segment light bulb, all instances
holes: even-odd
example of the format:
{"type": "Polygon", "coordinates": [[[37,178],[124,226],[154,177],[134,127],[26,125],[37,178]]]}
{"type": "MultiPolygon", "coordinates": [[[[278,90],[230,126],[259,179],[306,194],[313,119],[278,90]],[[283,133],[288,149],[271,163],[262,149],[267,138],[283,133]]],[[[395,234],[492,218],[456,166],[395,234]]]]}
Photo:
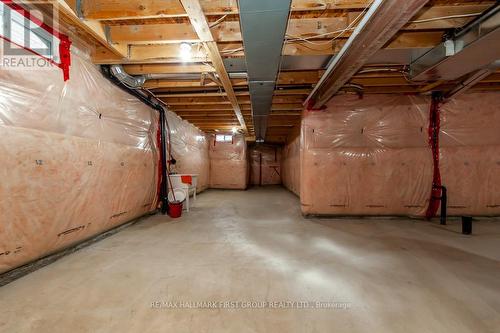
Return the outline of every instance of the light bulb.
{"type": "Polygon", "coordinates": [[[192,49],[191,45],[188,43],[184,42],[180,44],[180,57],[185,61],[187,61],[191,59],[192,55],[191,53],[192,49]]]}

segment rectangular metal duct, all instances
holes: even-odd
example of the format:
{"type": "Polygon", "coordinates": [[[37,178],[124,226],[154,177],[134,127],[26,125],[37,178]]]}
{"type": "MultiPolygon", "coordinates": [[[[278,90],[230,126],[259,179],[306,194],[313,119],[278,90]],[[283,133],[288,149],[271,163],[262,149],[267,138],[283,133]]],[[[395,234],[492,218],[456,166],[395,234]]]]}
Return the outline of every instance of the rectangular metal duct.
{"type": "Polygon", "coordinates": [[[277,78],[290,8],[291,0],[239,0],[240,21],[244,45],[249,82],[249,86],[256,139],[260,142],[265,139],[267,127],[267,118],[272,108],[272,100],[277,78]]]}
{"type": "Polygon", "coordinates": [[[500,5],[495,5],[492,9],[476,20],[472,22],[459,33],[452,38],[440,44],[413,62],[410,67],[411,71],[410,75],[412,80],[417,81],[454,80],[480,69],[497,60],[500,59],[500,5]]]}
{"type": "Polygon", "coordinates": [[[476,84],[496,71],[500,66],[500,61],[499,59],[485,68],[483,68],[469,75],[454,88],[446,94],[445,99],[446,101],[455,98],[464,93],[474,86],[476,84]]]}

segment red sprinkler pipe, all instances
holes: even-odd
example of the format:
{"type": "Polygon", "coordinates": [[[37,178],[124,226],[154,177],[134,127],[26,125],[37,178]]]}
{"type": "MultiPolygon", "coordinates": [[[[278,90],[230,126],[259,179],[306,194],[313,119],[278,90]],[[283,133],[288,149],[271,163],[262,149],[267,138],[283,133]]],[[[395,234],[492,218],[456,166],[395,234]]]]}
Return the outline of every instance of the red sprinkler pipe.
{"type": "Polygon", "coordinates": [[[430,219],[435,216],[439,208],[441,199],[442,189],[441,178],[439,166],[439,143],[440,121],[440,106],[442,101],[442,97],[440,93],[434,93],[432,96],[429,119],[428,138],[430,147],[432,151],[433,161],[433,178],[431,195],[425,218],[430,219]]]}

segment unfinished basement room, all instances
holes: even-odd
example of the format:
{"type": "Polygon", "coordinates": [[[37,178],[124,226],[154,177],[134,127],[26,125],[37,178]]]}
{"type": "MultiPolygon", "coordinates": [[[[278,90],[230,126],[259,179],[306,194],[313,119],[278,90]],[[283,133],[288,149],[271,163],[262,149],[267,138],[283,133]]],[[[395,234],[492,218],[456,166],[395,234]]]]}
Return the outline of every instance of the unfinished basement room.
{"type": "Polygon", "coordinates": [[[500,333],[500,1],[435,0],[0,0],[0,333],[185,333],[321,333],[325,332],[438,333],[500,333]]]}

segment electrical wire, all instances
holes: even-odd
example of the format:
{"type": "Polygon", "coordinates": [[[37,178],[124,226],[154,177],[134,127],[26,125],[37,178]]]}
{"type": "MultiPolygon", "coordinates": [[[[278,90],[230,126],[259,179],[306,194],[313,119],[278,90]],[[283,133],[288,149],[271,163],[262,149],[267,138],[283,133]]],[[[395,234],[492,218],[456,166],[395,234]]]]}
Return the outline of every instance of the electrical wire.
{"type": "Polygon", "coordinates": [[[324,33],[309,37],[304,37],[289,35],[288,34],[286,38],[291,37],[291,39],[286,39],[284,43],[290,42],[303,41],[310,44],[315,45],[324,45],[329,44],[340,37],[346,32],[355,29],[354,25],[363,17],[370,7],[374,0],[371,0],[358,16],[345,28],[340,30],[324,33]],[[309,39],[322,37],[331,35],[336,33],[337,35],[331,39],[327,41],[321,42],[313,42],[309,39]]]}
{"type": "Polygon", "coordinates": [[[224,21],[224,19],[229,15],[227,14],[225,15],[224,15],[220,18],[211,24],[210,23],[209,28],[212,28],[216,26],[222,22],[224,21]]]}
{"type": "MultiPolygon", "coordinates": [[[[365,13],[373,1],[372,0],[355,19],[344,29],[329,32],[308,37],[304,37],[291,35],[287,34],[287,38],[286,42],[291,43],[302,41],[314,45],[326,45],[331,43],[337,39],[345,33],[345,32],[356,29],[353,26],[365,13]],[[339,34],[328,41],[312,42],[311,39],[315,39],[331,35],[334,34],[339,34]]],[[[470,13],[468,14],[461,14],[437,17],[425,19],[416,20],[408,22],[409,24],[413,24],[444,20],[460,18],[474,17],[482,15],[482,13],[470,13]]]]}
{"type": "MultiPolygon", "coordinates": [[[[296,36],[288,34],[285,35],[285,43],[293,43],[298,41],[302,41],[308,43],[312,45],[326,45],[331,43],[335,40],[342,36],[345,32],[350,31],[355,29],[354,25],[358,22],[370,7],[374,0],[371,0],[363,10],[346,28],[338,30],[320,34],[315,35],[310,37],[306,37],[296,36]],[[333,34],[338,34],[335,37],[327,41],[318,42],[314,42],[310,41],[310,39],[323,37],[328,36],[333,34]]],[[[234,49],[221,51],[221,53],[228,54],[235,53],[239,51],[243,51],[244,49],[243,47],[234,49]]],[[[290,22],[291,16],[291,10],[287,21],[290,22]]],[[[328,8],[327,4],[325,8],[328,8]]]]}
{"type": "Polygon", "coordinates": [[[422,23],[434,21],[451,19],[460,18],[474,17],[482,15],[482,13],[472,13],[468,14],[463,14],[453,15],[438,17],[431,18],[425,19],[416,20],[408,22],[409,23],[422,23]]]}
{"type": "Polygon", "coordinates": [[[242,51],[245,49],[242,47],[239,48],[227,50],[224,50],[220,51],[220,53],[229,54],[235,53],[241,51],[242,51]]]}
{"type": "MultiPolygon", "coordinates": [[[[324,45],[328,45],[348,31],[354,30],[355,28],[353,25],[363,16],[370,6],[373,1],[372,0],[354,20],[344,29],[329,32],[308,37],[304,37],[287,34],[286,36],[285,43],[305,42],[309,44],[319,46],[324,45]],[[338,35],[327,41],[322,41],[314,42],[310,40],[328,36],[333,34],[337,34],[338,35]]],[[[474,17],[482,15],[482,13],[471,13],[467,14],[461,14],[445,16],[416,20],[407,22],[410,24],[414,24],[430,22],[435,21],[452,19],[461,18],[474,17]]],[[[239,51],[243,51],[243,47],[234,49],[221,51],[221,53],[227,54],[231,54],[239,51]]]]}

